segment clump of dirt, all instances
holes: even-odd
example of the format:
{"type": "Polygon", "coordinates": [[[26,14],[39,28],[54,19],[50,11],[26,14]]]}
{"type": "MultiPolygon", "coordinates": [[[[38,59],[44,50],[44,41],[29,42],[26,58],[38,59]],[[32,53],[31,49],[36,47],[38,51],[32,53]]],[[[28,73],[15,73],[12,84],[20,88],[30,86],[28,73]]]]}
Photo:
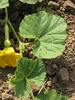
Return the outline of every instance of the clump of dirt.
{"type": "MultiPolygon", "coordinates": [[[[30,14],[37,13],[37,8],[41,6],[43,10],[44,7],[48,13],[61,16],[65,21],[67,24],[67,36],[65,45],[65,49],[61,55],[55,58],[51,59],[42,59],[42,60],[44,63],[46,71],[46,78],[48,83],[46,85],[46,92],[52,89],[56,89],[57,93],[61,93],[61,91],[62,89],[62,95],[70,97],[71,100],[75,100],[75,65],[75,1],[73,0],[50,0],[46,0],[42,2],[39,3],[39,2],[34,5],[27,4],[23,4],[23,3],[17,0],[9,0],[10,4],[10,6],[8,8],[9,19],[11,22],[17,33],[20,38],[21,41],[25,43],[26,42],[30,42],[34,40],[32,39],[25,39],[21,37],[19,31],[19,27],[20,23],[24,17],[30,14]],[[61,90],[60,89],[61,87],[61,90]]],[[[7,76],[10,72],[10,74],[14,74],[14,72],[16,69],[17,68],[8,67],[8,66],[4,68],[5,69],[0,68],[0,100],[23,100],[21,99],[15,98],[14,95],[13,87],[9,84],[7,84],[8,77],[7,76]]],[[[19,52],[19,46],[16,38],[14,34],[10,28],[10,40],[12,45],[15,49],[16,52],[19,52]]],[[[30,45],[32,46],[26,48],[26,50],[23,55],[25,57],[34,59],[36,58],[33,54],[32,47],[33,49],[34,45],[30,45]]],[[[2,49],[4,48],[3,43],[5,38],[4,37],[4,27],[3,23],[2,26],[0,23],[0,49],[2,49]]],[[[37,95],[41,87],[36,87],[34,83],[30,83],[35,96],[37,95]]],[[[0,19],[4,19],[5,18],[5,14],[4,9],[0,9],[0,19]]],[[[25,100],[32,100],[31,95],[30,94],[26,99],[22,99],[25,100]]]]}

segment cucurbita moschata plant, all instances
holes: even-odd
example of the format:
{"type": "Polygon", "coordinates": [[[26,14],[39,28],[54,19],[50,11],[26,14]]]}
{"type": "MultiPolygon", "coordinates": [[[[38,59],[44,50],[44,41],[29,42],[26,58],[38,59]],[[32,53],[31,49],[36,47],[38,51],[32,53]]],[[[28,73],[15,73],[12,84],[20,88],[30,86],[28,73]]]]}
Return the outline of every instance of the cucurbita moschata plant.
{"type": "MultiPolygon", "coordinates": [[[[60,55],[64,51],[65,47],[66,31],[67,25],[64,21],[64,19],[59,16],[53,15],[48,13],[44,11],[40,11],[37,13],[32,14],[24,17],[21,23],[19,28],[20,34],[23,38],[33,38],[34,40],[33,42],[29,43],[21,43],[21,42],[18,37],[10,21],[9,21],[7,8],[9,5],[9,1],[7,0],[0,0],[0,9],[5,8],[5,10],[6,16],[4,20],[0,19],[0,23],[4,23],[5,24],[5,38],[4,45],[5,43],[5,48],[10,48],[9,33],[9,28],[6,28],[9,24],[10,29],[11,28],[15,35],[19,43],[20,47],[20,54],[24,53],[25,47],[32,45],[30,44],[34,44],[36,46],[33,49],[33,54],[38,58],[34,60],[34,61],[25,57],[20,57],[17,61],[17,70],[15,72],[15,78],[11,80],[10,81],[10,85],[11,83],[14,88],[15,92],[15,97],[20,98],[26,98],[31,92],[32,98],[34,100],[69,100],[69,98],[65,96],[63,98],[59,93],[58,95],[54,89],[46,93],[42,92],[35,97],[34,96],[30,86],[29,81],[30,81],[34,82],[37,86],[41,86],[43,83],[45,79],[46,75],[45,68],[43,63],[41,59],[42,58],[51,59],[49,58],[54,58],[60,55]]],[[[33,4],[38,3],[36,2],[41,2],[44,0],[18,0],[24,3],[33,4]]],[[[2,59],[1,57],[0,59],[2,59]]]]}

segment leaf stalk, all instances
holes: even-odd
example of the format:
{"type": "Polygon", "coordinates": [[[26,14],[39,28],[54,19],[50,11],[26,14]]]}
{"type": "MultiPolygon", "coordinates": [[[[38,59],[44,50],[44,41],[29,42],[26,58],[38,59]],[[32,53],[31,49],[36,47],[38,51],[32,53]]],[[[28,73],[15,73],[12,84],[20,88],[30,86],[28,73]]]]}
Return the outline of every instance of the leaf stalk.
{"type": "MultiPolygon", "coordinates": [[[[32,88],[31,91],[32,99],[35,100],[32,90],[32,88]]],[[[25,78],[27,81],[30,87],[31,88],[31,87],[27,78],[25,78]]]]}
{"type": "Polygon", "coordinates": [[[17,39],[17,40],[20,44],[20,39],[19,39],[17,34],[12,25],[10,21],[8,19],[8,23],[10,26],[17,39]]]}
{"type": "Polygon", "coordinates": [[[26,47],[31,45],[32,44],[36,45],[35,44],[39,41],[36,39],[34,41],[29,43],[25,43],[25,45],[26,47]]]}

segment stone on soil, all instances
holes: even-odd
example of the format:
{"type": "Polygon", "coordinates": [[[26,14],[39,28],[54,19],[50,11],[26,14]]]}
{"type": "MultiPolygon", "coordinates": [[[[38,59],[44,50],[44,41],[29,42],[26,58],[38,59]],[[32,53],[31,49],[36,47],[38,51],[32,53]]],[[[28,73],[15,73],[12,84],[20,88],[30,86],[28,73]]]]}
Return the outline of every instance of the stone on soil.
{"type": "Polygon", "coordinates": [[[10,94],[2,93],[2,100],[12,100],[12,96],[8,95],[10,94]]]}
{"type": "Polygon", "coordinates": [[[58,68],[56,64],[53,64],[53,68],[55,69],[59,69],[58,68]]]}
{"type": "Polygon", "coordinates": [[[53,7],[54,9],[58,9],[59,5],[60,4],[55,3],[57,2],[49,1],[48,4],[49,7],[53,7]]]}
{"type": "Polygon", "coordinates": [[[65,9],[70,13],[71,13],[75,14],[75,4],[73,2],[69,1],[65,1],[63,5],[64,9],[65,9]]]}
{"type": "Polygon", "coordinates": [[[8,84],[8,89],[11,91],[13,88],[11,84],[8,84]]]}
{"type": "Polygon", "coordinates": [[[57,77],[60,83],[66,85],[67,83],[68,81],[69,83],[69,77],[68,70],[65,68],[61,68],[57,74],[57,77]]]}

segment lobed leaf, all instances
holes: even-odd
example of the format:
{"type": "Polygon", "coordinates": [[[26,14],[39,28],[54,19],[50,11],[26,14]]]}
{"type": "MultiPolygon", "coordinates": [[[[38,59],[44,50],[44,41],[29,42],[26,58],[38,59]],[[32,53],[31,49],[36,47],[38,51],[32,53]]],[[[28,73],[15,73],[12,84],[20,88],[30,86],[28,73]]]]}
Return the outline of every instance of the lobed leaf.
{"type": "Polygon", "coordinates": [[[0,8],[4,8],[8,6],[9,6],[9,4],[8,0],[0,0],[0,8]]]}
{"type": "Polygon", "coordinates": [[[29,15],[24,18],[21,23],[19,28],[21,36],[25,38],[33,38],[38,40],[38,41],[34,48],[33,49],[33,54],[38,57],[41,58],[54,58],[60,55],[62,55],[60,54],[64,51],[65,47],[65,44],[64,46],[66,37],[66,31],[67,25],[64,21],[64,19],[59,16],[50,14],[44,11],[40,11],[39,13],[29,15]]]}
{"type": "Polygon", "coordinates": [[[15,72],[15,79],[11,80],[10,82],[14,88],[15,90],[15,96],[18,98],[23,98],[21,99],[25,98],[30,94],[31,90],[31,89],[28,82],[31,81],[32,81],[38,86],[42,85],[44,81],[46,74],[44,65],[42,61],[40,60],[42,59],[37,59],[33,61],[32,59],[24,58],[26,57],[21,57],[21,58],[17,60],[17,70],[15,72]]]}

